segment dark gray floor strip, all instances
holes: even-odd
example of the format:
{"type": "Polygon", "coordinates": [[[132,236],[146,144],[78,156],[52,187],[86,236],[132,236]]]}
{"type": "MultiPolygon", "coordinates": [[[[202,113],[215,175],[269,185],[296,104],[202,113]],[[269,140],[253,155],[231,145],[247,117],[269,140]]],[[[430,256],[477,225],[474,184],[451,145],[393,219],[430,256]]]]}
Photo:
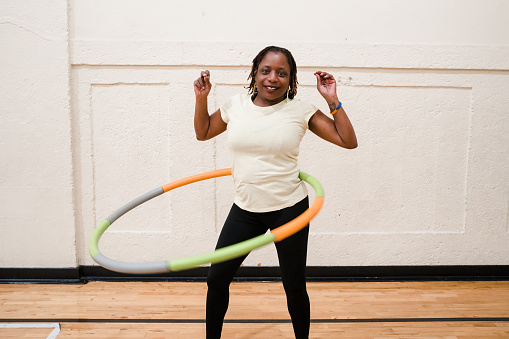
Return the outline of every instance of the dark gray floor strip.
{"type": "MultiPolygon", "coordinates": [[[[311,323],[415,323],[438,322],[509,322],[509,317],[463,317],[461,318],[376,318],[354,319],[311,319],[311,323]]],[[[191,323],[205,323],[205,319],[126,319],[122,318],[116,319],[107,319],[67,318],[42,318],[38,319],[30,318],[22,319],[0,319],[0,323],[191,323]]],[[[224,323],[291,323],[290,319],[226,319],[224,323]]]]}

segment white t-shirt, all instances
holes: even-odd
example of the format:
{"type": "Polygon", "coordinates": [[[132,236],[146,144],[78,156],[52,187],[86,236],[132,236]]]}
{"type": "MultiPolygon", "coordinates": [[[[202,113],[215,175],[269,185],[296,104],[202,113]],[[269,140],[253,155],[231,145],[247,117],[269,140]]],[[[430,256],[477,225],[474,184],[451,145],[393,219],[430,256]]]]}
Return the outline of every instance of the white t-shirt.
{"type": "Polygon", "coordinates": [[[232,172],[236,193],[234,201],[240,208],[253,212],[264,212],[273,211],[292,206],[307,196],[307,189],[304,183],[298,177],[300,169],[298,163],[299,145],[308,127],[308,121],[317,110],[315,106],[296,99],[281,102],[275,105],[267,107],[260,107],[255,105],[248,94],[238,94],[225,103],[220,107],[221,117],[227,124],[228,144],[233,156],[232,172]]]}

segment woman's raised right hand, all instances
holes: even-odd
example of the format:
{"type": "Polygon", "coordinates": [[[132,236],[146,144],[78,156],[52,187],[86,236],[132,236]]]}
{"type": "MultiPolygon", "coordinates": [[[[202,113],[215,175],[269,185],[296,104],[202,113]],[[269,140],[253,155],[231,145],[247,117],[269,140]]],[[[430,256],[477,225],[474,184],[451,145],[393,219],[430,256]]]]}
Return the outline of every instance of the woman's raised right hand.
{"type": "Polygon", "coordinates": [[[194,89],[196,97],[207,97],[212,87],[212,85],[210,82],[210,72],[207,70],[201,72],[201,77],[194,81],[194,89]]]}

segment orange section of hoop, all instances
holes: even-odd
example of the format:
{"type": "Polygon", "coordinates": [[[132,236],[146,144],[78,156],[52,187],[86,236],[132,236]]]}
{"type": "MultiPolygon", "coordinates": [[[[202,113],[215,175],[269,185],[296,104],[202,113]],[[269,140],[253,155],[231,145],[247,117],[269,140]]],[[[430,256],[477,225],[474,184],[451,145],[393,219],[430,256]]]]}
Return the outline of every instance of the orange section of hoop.
{"type": "MultiPolygon", "coordinates": [[[[320,196],[316,196],[314,202],[307,210],[297,217],[289,222],[271,231],[275,238],[274,241],[278,242],[294,234],[304,228],[309,222],[320,210],[324,201],[324,197],[320,196]]],[[[226,168],[202,173],[181,179],[165,185],[162,188],[164,193],[174,189],[188,184],[213,178],[231,175],[231,168],[226,168]]]]}
{"type": "Polygon", "coordinates": [[[320,196],[316,196],[313,204],[306,211],[296,218],[281,226],[271,231],[271,233],[275,235],[275,242],[278,242],[296,233],[305,227],[314,216],[318,213],[322,206],[324,201],[324,197],[320,196]]]}
{"type": "Polygon", "coordinates": [[[224,168],[226,169],[221,169],[202,173],[181,179],[168,184],[162,186],[163,192],[165,193],[176,188],[192,183],[212,178],[226,176],[231,175],[231,168],[224,168]]]}

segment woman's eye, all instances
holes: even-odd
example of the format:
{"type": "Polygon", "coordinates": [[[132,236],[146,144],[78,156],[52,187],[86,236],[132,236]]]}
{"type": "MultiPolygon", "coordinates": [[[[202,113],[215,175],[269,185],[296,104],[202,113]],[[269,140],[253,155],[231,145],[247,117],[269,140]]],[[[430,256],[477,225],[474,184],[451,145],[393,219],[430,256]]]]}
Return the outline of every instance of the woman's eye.
{"type": "Polygon", "coordinates": [[[268,74],[269,72],[269,70],[265,69],[264,68],[261,72],[263,73],[261,74],[268,74]]]}
{"type": "Polygon", "coordinates": [[[286,77],[287,74],[284,72],[280,72],[279,75],[281,77],[286,77]]]}

